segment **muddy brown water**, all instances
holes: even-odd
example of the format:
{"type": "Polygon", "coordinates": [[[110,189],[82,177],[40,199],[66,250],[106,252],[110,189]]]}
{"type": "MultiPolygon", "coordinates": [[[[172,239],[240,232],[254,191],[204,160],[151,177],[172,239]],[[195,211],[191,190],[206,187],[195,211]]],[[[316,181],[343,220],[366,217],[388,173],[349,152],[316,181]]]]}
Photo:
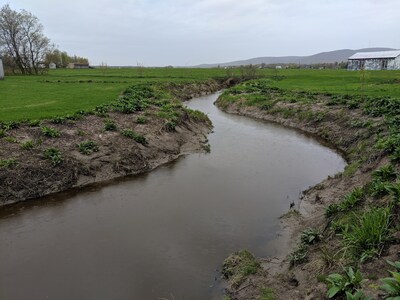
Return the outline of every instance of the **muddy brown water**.
{"type": "Polygon", "coordinates": [[[245,248],[260,256],[275,255],[280,251],[270,243],[280,232],[278,217],[288,211],[290,201],[298,198],[299,192],[344,169],[345,162],[336,152],[319,144],[316,140],[294,130],[244,117],[229,115],[218,110],[213,104],[219,94],[194,99],[187,103],[189,107],[206,112],[214,123],[214,132],[209,137],[212,153],[189,155],[147,174],[52,196],[43,199],[0,209],[0,299],[192,299],[209,299],[222,294],[218,279],[221,262],[232,252],[245,248]]]}

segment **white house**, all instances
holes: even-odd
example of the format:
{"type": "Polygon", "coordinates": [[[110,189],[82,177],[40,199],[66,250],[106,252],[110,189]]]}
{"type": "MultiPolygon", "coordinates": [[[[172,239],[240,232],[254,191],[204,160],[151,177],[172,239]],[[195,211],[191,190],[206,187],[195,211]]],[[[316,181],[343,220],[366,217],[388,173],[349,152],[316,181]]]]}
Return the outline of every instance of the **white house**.
{"type": "Polygon", "coordinates": [[[2,58],[0,55],[0,80],[4,79],[4,71],[2,58]]]}
{"type": "Polygon", "coordinates": [[[355,54],[348,58],[348,70],[400,70],[400,50],[395,50],[391,51],[367,52],[359,52],[355,54]]]}
{"type": "Polygon", "coordinates": [[[57,67],[55,63],[51,62],[49,64],[49,69],[56,69],[56,67],[57,67]]]}

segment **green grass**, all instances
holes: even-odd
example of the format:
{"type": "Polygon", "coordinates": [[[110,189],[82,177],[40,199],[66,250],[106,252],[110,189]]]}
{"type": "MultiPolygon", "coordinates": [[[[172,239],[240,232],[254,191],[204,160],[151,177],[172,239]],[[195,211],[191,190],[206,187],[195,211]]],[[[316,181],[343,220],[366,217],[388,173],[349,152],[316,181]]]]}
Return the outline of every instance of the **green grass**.
{"type": "MultiPolygon", "coordinates": [[[[50,70],[48,74],[40,76],[6,76],[5,80],[0,81],[0,121],[22,120],[26,119],[37,120],[70,114],[83,110],[90,110],[100,105],[107,104],[115,100],[123,90],[134,84],[151,82],[166,83],[202,81],[212,78],[223,78],[228,75],[225,69],[157,68],[146,68],[140,72],[134,68],[110,68],[104,71],[99,69],[69,70],[64,69],[50,70]]],[[[394,97],[400,95],[400,85],[395,83],[400,77],[400,71],[376,71],[366,72],[364,85],[360,84],[360,72],[351,72],[344,70],[280,70],[281,80],[274,80],[274,70],[265,69],[259,71],[258,75],[266,77],[271,86],[291,91],[310,92],[304,97],[294,99],[291,95],[287,95],[287,101],[299,101],[306,100],[314,92],[345,94],[365,94],[369,96],[390,96],[394,97]]],[[[256,97],[250,101],[255,105],[262,104],[261,98],[256,97]]],[[[240,76],[239,70],[234,71],[234,76],[240,76]]],[[[272,103],[266,103],[265,108],[269,107],[272,103]]],[[[240,89],[236,92],[241,93],[240,89]]]]}
{"type": "MultiPolygon", "coordinates": [[[[359,71],[333,70],[328,69],[324,70],[280,70],[280,75],[284,76],[283,80],[274,81],[273,85],[279,88],[312,92],[319,92],[356,95],[364,93],[369,96],[386,96],[397,97],[400,93],[400,85],[395,83],[394,79],[400,79],[400,71],[365,71],[365,81],[362,86],[361,74],[359,71]]],[[[264,74],[271,73],[268,75],[273,76],[272,70],[266,70],[264,74]]]]}
{"type": "Polygon", "coordinates": [[[21,120],[27,119],[36,120],[69,114],[82,110],[90,110],[99,105],[106,104],[116,99],[120,93],[132,84],[154,82],[181,82],[204,81],[211,78],[224,77],[226,72],[222,69],[179,69],[153,68],[145,69],[141,77],[135,68],[125,69],[109,68],[104,74],[98,69],[76,70],[50,70],[48,74],[40,76],[6,76],[5,80],[0,81],[0,121],[21,120]]]}

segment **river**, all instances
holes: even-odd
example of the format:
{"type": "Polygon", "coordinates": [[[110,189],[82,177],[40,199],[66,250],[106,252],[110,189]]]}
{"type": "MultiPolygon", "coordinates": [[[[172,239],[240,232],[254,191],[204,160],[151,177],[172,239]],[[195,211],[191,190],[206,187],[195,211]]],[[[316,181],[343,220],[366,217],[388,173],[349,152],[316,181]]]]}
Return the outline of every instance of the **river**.
{"type": "Polygon", "coordinates": [[[297,199],[300,191],[319,182],[328,176],[344,170],[345,162],[336,152],[320,144],[314,139],[297,131],[277,125],[223,113],[213,105],[218,93],[190,100],[187,105],[208,114],[214,125],[214,131],[209,137],[211,153],[189,155],[146,174],[50,196],[39,200],[0,208],[0,299],[58,299],[175,299],[208,299],[221,294],[217,279],[222,261],[231,253],[240,249],[247,249],[259,256],[278,255],[279,249],[270,245],[280,232],[278,217],[288,211],[290,201],[297,199]]]}

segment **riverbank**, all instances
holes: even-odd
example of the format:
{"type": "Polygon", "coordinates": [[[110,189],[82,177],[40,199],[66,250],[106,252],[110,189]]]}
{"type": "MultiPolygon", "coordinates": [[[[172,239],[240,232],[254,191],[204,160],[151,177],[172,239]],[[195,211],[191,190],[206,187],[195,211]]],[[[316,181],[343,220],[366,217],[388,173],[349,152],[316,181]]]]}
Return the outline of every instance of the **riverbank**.
{"type": "MultiPolygon", "coordinates": [[[[376,299],[383,296],[380,279],[388,276],[390,267],[384,260],[399,261],[398,253],[399,248],[396,223],[398,216],[398,208],[399,195],[392,191],[398,189],[399,168],[397,156],[393,154],[399,145],[392,140],[397,128],[395,119],[399,108],[397,99],[369,99],[364,96],[336,95],[323,93],[285,90],[273,87],[268,80],[259,80],[244,83],[228,90],[217,100],[216,105],[226,112],[279,123],[312,134],[343,154],[349,163],[344,172],[328,178],[319,184],[306,190],[290,212],[281,218],[284,232],[278,242],[283,251],[279,257],[257,259],[259,267],[251,270],[238,286],[234,279],[247,268],[246,263],[233,273],[223,273],[229,284],[227,291],[228,299],[295,299],[324,299],[332,286],[327,279],[329,275],[334,273],[345,274],[349,267],[361,272],[364,281],[348,288],[338,289],[336,297],[342,297],[346,291],[352,294],[357,290],[376,299]],[[380,228],[380,241],[371,240],[365,245],[356,234],[357,228],[368,230],[364,221],[373,215],[387,210],[386,227],[376,223],[380,228]]],[[[232,265],[241,263],[240,253],[235,253],[224,262],[225,268],[232,270],[232,265]]]]}
{"type": "Polygon", "coordinates": [[[111,104],[98,106],[91,111],[82,111],[62,117],[42,121],[8,122],[2,125],[0,143],[0,205],[4,205],[35,198],[124,176],[146,172],[188,153],[203,151],[208,151],[206,135],[211,131],[212,125],[209,119],[200,112],[184,108],[181,103],[190,98],[212,93],[226,86],[230,83],[209,80],[202,82],[187,83],[141,84],[133,85],[111,104]]]}

